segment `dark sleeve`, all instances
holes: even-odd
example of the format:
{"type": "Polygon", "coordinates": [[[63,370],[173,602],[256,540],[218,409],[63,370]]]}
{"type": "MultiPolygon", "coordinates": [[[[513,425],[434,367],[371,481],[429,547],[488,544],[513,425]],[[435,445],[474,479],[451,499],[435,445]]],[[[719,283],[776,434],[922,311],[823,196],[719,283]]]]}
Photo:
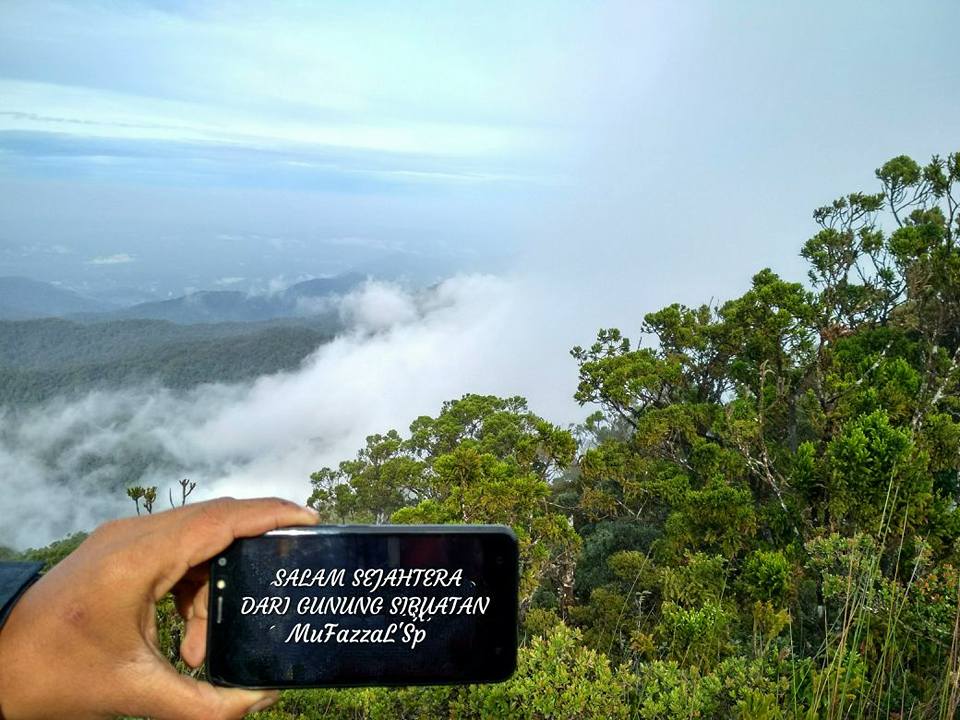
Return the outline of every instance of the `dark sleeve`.
{"type": "Polygon", "coordinates": [[[0,627],[2,627],[13,607],[22,595],[40,576],[40,571],[43,567],[43,563],[35,562],[0,562],[0,627]]]}

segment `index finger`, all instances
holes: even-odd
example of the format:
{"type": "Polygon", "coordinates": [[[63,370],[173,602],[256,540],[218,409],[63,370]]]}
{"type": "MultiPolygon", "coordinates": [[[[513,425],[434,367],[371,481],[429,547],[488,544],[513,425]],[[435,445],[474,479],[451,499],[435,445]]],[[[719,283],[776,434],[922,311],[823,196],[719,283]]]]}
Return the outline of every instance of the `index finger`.
{"type": "Polygon", "coordinates": [[[157,562],[161,581],[156,590],[160,598],[191,568],[209,559],[226,548],[237,538],[257,536],[274,529],[295,525],[315,525],[318,517],[313,510],[279,498],[239,500],[228,497],[194,504],[181,510],[169,511],[168,522],[163,523],[155,532],[156,546],[151,554],[157,562]]]}

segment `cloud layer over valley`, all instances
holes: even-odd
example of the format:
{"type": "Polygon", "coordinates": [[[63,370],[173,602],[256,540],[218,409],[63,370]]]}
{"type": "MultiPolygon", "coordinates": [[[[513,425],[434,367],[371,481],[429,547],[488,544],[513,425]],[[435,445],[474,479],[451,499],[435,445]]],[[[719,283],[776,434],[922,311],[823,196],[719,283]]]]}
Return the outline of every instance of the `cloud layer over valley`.
{"type": "Polygon", "coordinates": [[[94,392],[74,401],[58,400],[39,407],[4,410],[0,417],[0,476],[5,478],[4,502],[0,506],[0,545],[37,546],[118,515],[135,511],[122,489],[133,484],[158,485],[166,507],[166,490],[184,476],[200,482],[195,496],[277,494],[302,502],[309,493],[309,472],[353,456],[369,433],[405,428],[419,414],[436,414],[442,402],[469,392],[527,395],[534,410],[559,422],[572,422],[581,414],[571,399],[576,373],[563,338],[543,313],[551,310],[532,295],[529,284],[516,277],[464,276],[453,278],[428,291],[412,294],[393,285],[371,282],[341,299],[340,310],[353,329],[315,351],[297,372],[262,377],[249,385],[206,385],[181,394],[154,386],[94,392]]]}

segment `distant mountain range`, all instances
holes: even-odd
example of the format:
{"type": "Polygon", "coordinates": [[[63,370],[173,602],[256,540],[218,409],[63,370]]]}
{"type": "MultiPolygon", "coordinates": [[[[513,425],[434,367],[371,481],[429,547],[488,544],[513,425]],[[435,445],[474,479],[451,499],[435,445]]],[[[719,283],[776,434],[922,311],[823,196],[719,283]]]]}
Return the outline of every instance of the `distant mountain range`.
{"type": "Polygon", "coordinates": [[[110,310],[110,305],[84,297],[72,291],[64,289],[52,284],[21,277],[0,277],[0,319],[16,320],[40,317],[63,316],[74,314],[104,312],[110,310]]]}
{"type": "Polygon", "coordinates": [[[352,290],[366,279],[360,272],[303,281],[276,293],[257,295],[234,291],[203,291],[164,301],[142,303],[122,308],[112,307],[54,285],[18,277],[0,277],[0,406],[38,403],[56,396],[151,382],[179,390],[210,382],[235,382],[296,367],[319,346],[331,340],[342,327],[337,306],[329,300],[352,290]]]}
{"type": "Polygon", "coordinates": [[[0,320],[19,320],[49,317],[69,318],[86,322],[133,319],[164,320],[178,324],[263,322],[279,318],[312,315],[323,310],[325,299],[348,292],[363,282],[365,276],[358,273],[348,273],[332,277],[313,279],[298,283],[278,293],[257,295],[236,291],[201,291],[168,300],[142,303],[118,309],[48,283],[17,277],[0,277],[0,320]]]}

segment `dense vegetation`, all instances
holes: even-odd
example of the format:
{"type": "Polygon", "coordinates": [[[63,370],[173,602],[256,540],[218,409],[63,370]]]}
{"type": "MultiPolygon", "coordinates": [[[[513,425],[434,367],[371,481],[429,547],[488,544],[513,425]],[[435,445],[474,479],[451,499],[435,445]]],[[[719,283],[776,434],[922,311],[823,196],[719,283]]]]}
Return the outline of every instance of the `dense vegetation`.
{"type": "Polygon", "coordinates": [[[956,186],[960,178],[960,153],[922,166],[902,156],[878,169],[879,193],[852,193],[813,214],[820,229],[801,249],[811,268],[807,286],[762,269],[744,295],[716,307],[668,307],[645,316],[642,329],[650,342],[637,346],[615,329],[602,330],[592,346],[572,350],[580,368],[576,400],[600,408],[576,437],[531,414],[522,400],[471,396],[446,404],[436,418],[419,417],[406,434],[372,435],[355,460],[314,473],[311,503],[332,519],[512,523],[522,541],[522,621],[528,637],[517,678],[505,685],[481,688],[299,693],[286,698],[272,717],[639,717],[644,718],[955,717],[958,705],[960,482],[960,252],[956,186]]]}
{"type": "Polygon", "coordinates": [[[334,318],[322,316],[312,319],[277,321],[266,323],[223,323],[200,325],[182,325],[156,320],[124,320],[84,323],[52,318],[18,321],[0,321],[0,405],[34,403],[58,396],[79,394],[90,390],[153,381],[170,388],[183,389],[210,382],[235,382],[265,374],[296,368],[304,358],[334,335],[338,325],[334,318]]]}
{"type": "Polygon", "coordinates": [[[444,405],[436,417],[418,417],[406,433],[372,434],[354,459],[314,472],[309,503],[331,521],[507,522],[522,542],[521,617],[524,639],[517,676],[494,686],[289,692],[264,718],[342,718],[489,717],[548,718],[955,718],[960,704],[960,432],[960,223],[956,193],[960,175],[960,153],[922,165],[898,156],[877,169],[878,193],[852,193],[813,213],[820,230],[801,249],[810,266],[808,285],[789,281],[762,269],[742,296],[715,307],[671,306],[644,316],[644,343],[634,343],[615,329],[600,330],[595,344],[572,350],[580,371],[574,397],[598,411],[572,433],[531,413],[523,399],[468,395],[444,405]]]}

